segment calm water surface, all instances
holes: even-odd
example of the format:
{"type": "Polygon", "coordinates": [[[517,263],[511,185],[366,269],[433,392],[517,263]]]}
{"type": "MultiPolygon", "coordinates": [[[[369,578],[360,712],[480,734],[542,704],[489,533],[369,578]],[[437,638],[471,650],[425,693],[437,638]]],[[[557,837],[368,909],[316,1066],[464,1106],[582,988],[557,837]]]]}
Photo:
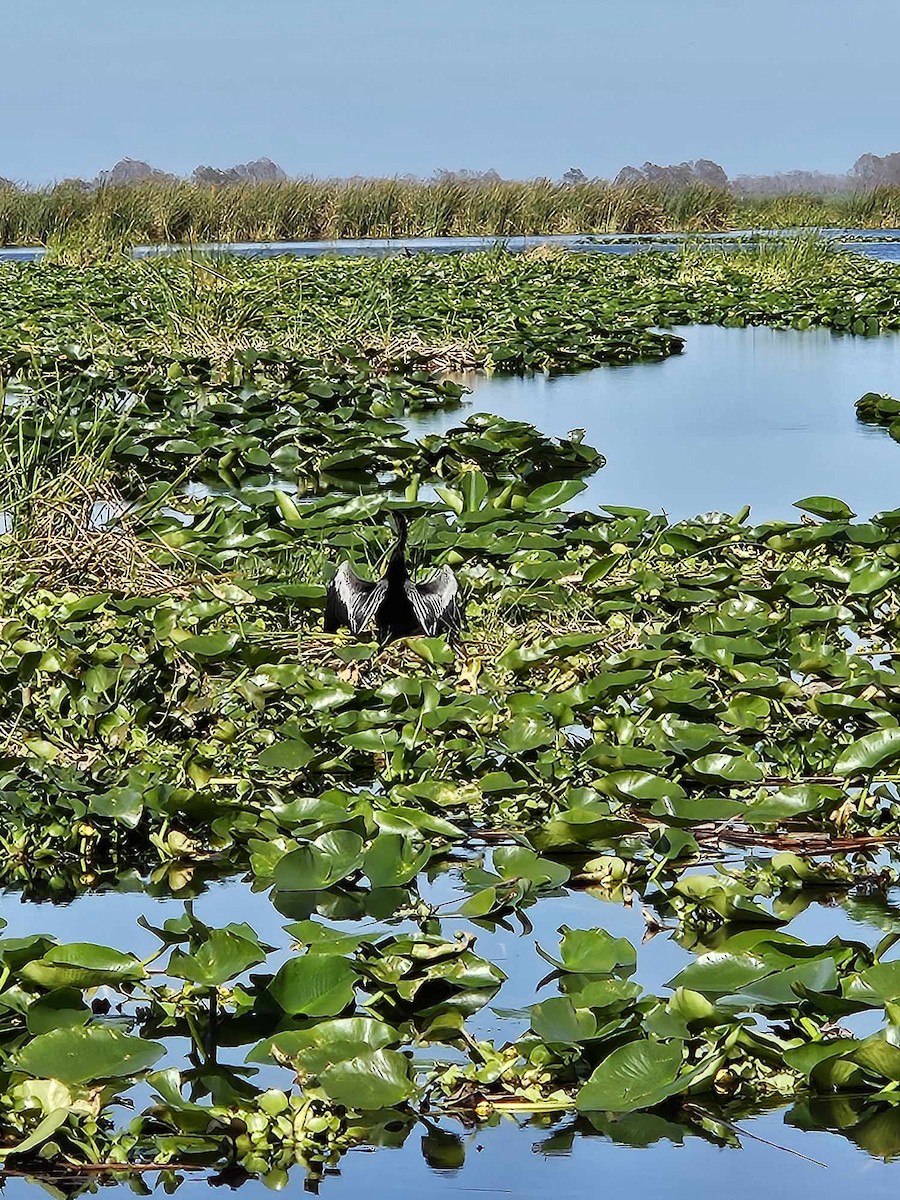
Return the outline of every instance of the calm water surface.
{"type": "Polygon", "coordinates": [[[900,447],[884,430],[857,422],[853,404],[865,391],[900,393],[900,334],[864,339],[820,330],[727,329],[715,326],[687,326],[674,330],[686,339],[684,353],[661,362],[602,368],[574,375],[513,377],[476,375],[469,382],[474,389],[467,408],[424,414],[408,419],[412,432],[446,431],[477,411],[533,423],[543,432],[558,436],[578,427],[586,430],[586,439],[607,457],[607,466],[587,481],[587,490],[572,502],[579,509],[619,503],[668,512],[674,520],[712,510],[734,512],[749,503],[756,521],[797,516],[793,501],[818,493],[842,497],[862,517],[900,505],[900,447]]]}
{"type": "MultiPolygon", "coordinates": [[[[133,247],[132,254],[139,259],[183,253],[221,254],[244,258],[345,256],[362,257],[387,257],[400,254],[448,254],[471,253],[500,246],[512,252],[521,252],[539,245],[552,244],[575,252],[628,255],[653,250],[666,253],[676,250],[686,241],[707,241],[731,248],[752,237],[782,239],[796,233],[806,236],[811,232],[820,234],[840,247],[885,260],[900,260],[900,230],[864,230],[824,228],[820,230],[736,230],[715,234],[618,234],[590,235],[576,234],[443,237],[377,238],[279,242],[248,242],[144,245],[133,247]]],[[[0,261],[23,262],[40,261],[47,251],[41,246],[20,247],[0,246],[0,261]]]]}
{"type": "MultiPolygon", "coordinates": [[[[869,1197],[893,1196],[900,1168],[877,1156],[900,1154],[900,1113],[876,1117],[871,1126],[854,1133],[861,1146],[842,1136],[798,1127],[790,1107],[739,1122],[741,1149],[716,1147],[657,1114],[644,1114],[602,1130],[573,1115],[529,1120],[501,1117],[493,1127],[468,1129],[452,1118],[412,1126],[395,1146],[350,1152],[321,1185],[321,1194],[340,1200],[366,1193],[372,1200],[472,1194],[546,1200],[546,1196],[595,1197],[602,1177],[604,1190],[650,1200],[727,1194],[735,1200],[757,1200],[760,1187],[775,1180],[801,1198],[815,1193],[823,1200],[861,1190],[869,1197]],[[460,1165],[449,1169],[434,1155],[452,1139],[460,1165]]],[[[627,907],[576,892],[538,903],[527,910],[535,930],[525,934],[485,930],[478,933],[477,949],[504,969],[509,979],[472,1031],[501,1041],[516,1035],[525,1024],[507,1011],[557,993],[553,982],[537,988],[549,967],[536,953],[535,942],[554,950],[558,926],[603,927],[639,947],[636,979],[649,990],[660,990],[692,956],[665,932],[640,945],[645,926],[639,903],[627,907]]],[[[136,893],[87,895],[68,905],[22,903],[14,893],[0,898],[0,912],[8,922],[7,936],[49,931],[64,941],[89,937],[124,950],[148,953],[156,942],[134,923],[142,912],[154,923],[181,914],[182,902],[176,898],[158,900],[136,893]]],[[[267,965],[274,968],[288,955],[290,939],[282,927],[294,914],[279,914],[266,892],[253,893],[238,880],[212,884],[195,900],[196,915],[213,924],[247,920],[278,949],[267,965]]],[[[875,945],[886,928],[900,928],[900,911],[894,901],[847,909],[814,902],[783,928],[809,942],[826,941],[835,934],[875,945]]],[[[10,1178],[3,1189],[9,1197],[37,1197],[37,1184],[10,1178]]],[[[209,1194],[205,1175],[187,1176],[179,1193],[194,1196],[209,1194]]],[[[452,872],[429,888],[433,899],[446,899],[456,888],[452,872]]],[[[255,1081],[261,1086],[285,1086],[284,1072],[265,1068],[255,1081]]],[[[269,1192],[261,1182],[252,1179],[240,1189],[240,1196],[261,1197],[269,1192]]],[[[123,1200],[134,1193],[123,1184],[103,1191],[123,1200]]],[[[292,1174],[288,1187],[298,1193],[303,1187],[300,1170],[292,1174]]],[[[243,1060],[243,1049],[222,1052],[237,1066],[243,1060]]],[[[139,1107],[149,1101],[142,1088],[134,1094],[139,1107]]]]}

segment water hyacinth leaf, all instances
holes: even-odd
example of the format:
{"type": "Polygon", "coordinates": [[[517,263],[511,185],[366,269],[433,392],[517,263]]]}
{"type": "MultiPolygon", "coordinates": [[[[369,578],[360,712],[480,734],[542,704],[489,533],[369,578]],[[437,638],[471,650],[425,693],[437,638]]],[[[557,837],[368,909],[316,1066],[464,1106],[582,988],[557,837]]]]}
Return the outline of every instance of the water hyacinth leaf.
{"type": "Polygon", "coordinates": [[[208,938],[195,952],[188,954],[179,949],[173,949],[167,968],[167,973],[181,979],[211,987],[217,987],[264,961],[266,953],[259,943],[226,929],[212,929],[208,938]]]}
{"type": "MultiPolygon", "coordinates": [[[[463,837],[462,829],[443,818],[403,805],[392,804],[389,808],[373,813],[373,819],[378,828],[384,832],[413,837],[418,833],[432,834],[451,841],[463,837]]],[[[451,789],[452,797],[451,803],[463,803],[462,789],[451,789]]]]}
{"type": "Polygon", "coordinates": [[[647,772],[635,771],[620,771],[608,774],[596,786],[605,793],[627,799],[633,799],[643,801],[675,800],[684,798],[685,794],[684,789],[678,784],[647,772]]]}
{"type": "Polygon", "coordinates": [[[535,884],[556,887],[566,882],[569,877],[569,869],[565,866],[547,859],[541,858],[527,847],[498,847],[493,851],[492,862],[495,871],[504,879],[523,879],[535,884]]]}
{"type": "Polygon", "coordinates": [[[855,569],[847,586],[848,595],[868,596],[878,594],[894,583],[900,576],[900,572],[893,568],[882,567],[875,563],[864,563],[855,569]]]}
{"type": "Polygon", "coordinates": [[[343,956],[318,954],[297,956],[291,959],[281,967],[269,986],[270,994],[287,1014],[311,1017],[325,1017],[336,1016],[352,1001],[357,976],[352,964],[343,956]]]}
{"type": "Polygon", "coordinates": [[[526,498],[526,504],[529,509],[542,510],[557,508],[563,505],[580,493],[585,490],[586,486],[583,482],[575,480],[567,480],[543,485],[529,493],[526,498]]]}
{"type": "Polygon", "coordinates": [[[765,795],[748,805],[746,811],[748,822],[762,824],[782,821],[824,809],[830,810],[842,802],[844,794],[840,789],[829,785],[802,784],[783,788],[769,794],[765,795]]]}
{"type": "Polygon", "coordinates": [[[528,752],[552,744],[555,740],[555,731],[544,722],[535,717],[519,714],[511,719],[501,732],[500,739],[509,752],[515,754],[528,752]]]}
{"type": "Polygon", "coordinates": [[[732,697],[724,714],[724,720],[740,729],[760,729],[770,716],[771,706],[768,700],[760,696],[741,695],[732,697]]]}
{"type": "Polygon", "coordinates": [[[319,1083],[330,1099],[349,1108],[363,1111],[376,1110],[402,1104],[416,1094],[416,1085],[411,1077],[409,1060],[397,1051],[386,1049],[372,1050],[329,1066],[322,1071],[319,1083]]]}
{"type": "Polygon", "coordinates": [[[132,1076],[151,1068],[163,1054],[165,1049],[160,1043],[132,1036],[106,1026],[93,1025],[52,1030],[37,1036],[18,1053],[15,1059],[15,1069],[39,1078],[60,1080],[64,1084],[72,1085],[110,1078],[122,1078],[132,1076]]]}
{"type": "Polygon", "coordinates": [[[894,1082],[900,1082],[900,1048],[888,1041],[882,1031],[866,1038],[857,1045],[852,1054],[853,1061],[875,1076],[894,1082]]]}
{"type": "Polygon", "coordinates": [[[11,1154],[20,1155],[25,1154],[41,1146],[49,1140],[57,1130],[61,1128],[70,1115],[69,1105],[52,1110],[42,1119],[28,1136],[14,1146],[0,1148],[0,1160],[11,1154]]]}
{"type": "Polygon", "coordinates": [[[853,511],[842,499],[826,496],[813,496],[794,502],[794,507],[817,516],[834,520],[850,520],[856,515],[853,511]]]}
{"type": "Polygon", "coordinates": [[[427,663],[434,665],[446,665],[455,661],[455,654],[452,648],[443,637],[410,637],[407,641],[410,650],[427,663]]]}
{"type": "Polygon", "coordinates": [[[274,877],[276,888],[281,891],[315,891],[325,889],[342,880],[354,872],[362,865],[364,853],[364,842],[360,836],[345,829],[322,835],[313,841],[290,852],[277,862],[274,877]]]}
{"type": "Polygon", "coordinates": [[[846,1088],[862,1087],[865,1082],[863,1071],[853,1060],[853,1054],[859,1043],[853,1038],[843,1038],[833,1042],[815,1042],[787,1050],[783,1056],[787,1066],[805,1075],[816,1090],[825,1092],[846,1088]]]}
{"type": "Polygon", "coordinates": [[[90,812],[95,816],[108,817],[132,829],[137,827],[144,812],[143,793],[134,788],[121,787],[112,789],[104,795],[93,797],[90,806],[90,812]]]}
{"type": "Polygon", "coordinates": [[[285,1059],[296,1060],[301,1057],[306,1069],[317,1073],[330,1063],[335,1063],[354,1058],[366,1052],[397,1044],[400,1039],[399,1031],[387,1023],[368,1017],[351,1017],[320,1021],[309,1029],[283,1031],[261,1041],[248,1052],[245,1062],[254,1063],[277,1062],[285,1059]]]}
{"type": "Polygon", "coordinates": [[[569,996],[550,997],[551,998],[533,1006],[531,1012],[531,1028],[535,1034],[545,1042],[576,1045],[591,1038],[597,1032],[597,1020],[589,1008],[577,1008],[569,996]]]}
{"type": "Polygon", "coordinates": [[[310,746],[303,739],[294,738],[272,744],[262,751],[259,757],[259,762],[261,766],[278,770],[296,771],[305,768],[314,757],[314,753],[310,746]]]}
{"type": "Polygon", "coordinates": [[[490,913],[498,906],[499,900],[497,887],[490,886],[481,889],[468,898],[460,907],[460,914],[471,919],[477,919],[485,916],[490,913]]]}
{"type": "Polygon", "coordinates": [[[861,737],[849,745],[840,755],[834,764],[834,774],[844,776],[850,776],[867,773],[900,757],[900,728],[896,727],[881,729],[861,737]]]}
{"type": "Polygon", "coordinates": [[[764,778],[764,773],[760,767],[749,759],[740,755],[718,754],[709,754],[693,760],[690,765],[692,771],[699,775],[734,783],[757,782],[764,778]]]}
{"type": "Polygon", "coordinates": [[[765,962],[765,958],[747,951],[740,952],[712,951],[702,955],[676,975],[667,986],[674,988],[683,988],[706,995],[724,995],[735,992],[775,971],[777,965],[765,962]]]}
{"type": "Polygon", "coordinates": [[[845,993],[849,998],[864,1000],[874,1005],[891,1003],[900,999],[900,961],[878,963],[860,972],[858,976],[850,981],[845,993]]]}
{"type": "Polygon", "coordinates": [[[488,483],[482,471],[470,470],[464,473],[461,483],[461,487],[464,503],[464,508],[471,511],[479,509],[487,496],[489,488],[488,483]]]}
{"type": "Polygon", "coordinates": [[[30,981],[48,989],[69,988],[88,988],[137,981],[145,977],[144,965],[133,956],[111,948],[87,943],[73,943],[53,947],[41,958],[29,962],[21,968],[21,974],[30,981]]]}
{"type": "Polygon", "coordinates": [[[580,930],[562,926],[560,930],[562,937],[558,959],[550,955],[537,943],[535,948],[545,960],[561,971],[579,974],[609,974],[619,967],[632,968],[636,965],[637,957],[635,949],[627,939],[614,937],[603,929],[580,930]]]}
{"type": "Polygon", "coordinates": [[[91,1010],[84,1002],[80,989],[65,987],[47,993],[34,1000],[27,1008],[26,1019],[29,1032],[34,1036],[54,1029],[85,1025],[91,1017],[91,1010]]]}
{"type": "Polygon", "coordinates": [[[234,633],[209,634],[191,635],[180,640],[177,644],[179,650],[192,656],[210,660],[222,660],[231,654],[237,645],[238,641],[238,635],[234,633]]]}
{"type": "Polygon", "coordinates": [[[448,506],[456,515],[462,515],[465,507],[463,496],[456,490],[446,486],[440,485],[436,485],[434,489],[436,493],[448,506]]]}
{"type": "Polygon", "coordinates": [[[630,1112],[637,1109],[654,1107],[675,1093],[679,1086],[677,1082],[683,1059],[681,1042],[664,1043],[646,1040],[634,1042],[615,1049],[595,1070],[576,1096],[576,1107],[580,1111],[630,1112]]]}
{"type": "Polygon", "coordinates": [[[307,953],[343,954],[348,955],[356,951],[362,943],[368,940],[369,934],[356,932],[345,932],[312,920],[300,920],[284,925],[285,929],[307,953]]]}
{"type": "Polygon", "coordinates": [[[374,888],[403,886],[413,880],[430,859],[432,851],[428,844],[395,834],[381,832],[366,849],[361,868],[374,888]]]}

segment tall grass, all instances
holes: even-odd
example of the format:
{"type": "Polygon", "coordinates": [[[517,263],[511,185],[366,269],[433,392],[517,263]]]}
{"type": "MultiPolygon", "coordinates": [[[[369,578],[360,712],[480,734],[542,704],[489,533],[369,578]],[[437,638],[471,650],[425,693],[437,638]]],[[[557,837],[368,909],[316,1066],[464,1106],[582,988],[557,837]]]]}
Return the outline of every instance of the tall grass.
{"type": "Polygon", "coordinates": [[[62,261],[77,262],[99,251],[108,255],[139,243],[200,243],[485,235],[505,236],[568,233],[643,233],[723,231],[733,227],[770,228],[841,226],[881,228],[900,226],[900,187],[824,196],[795,195],[743,199],[722,190],[699,185],[679,192],[646,185],[615,186],[598,179],[568,187],[545,179],[488,182],[447,177],[424,182],[408,179],[296,180],[217,187],[181,181],[143,183],[86,190],[68,183],[43,191],[23,191],[11,186],[0,187],[0,245],[48,245],[62,261]]]}
{"type": "Polygon", "coordinates": [[[734,275],[743,275],[753,280],[754,286],[769,288],[786,288],[814,280],[823,280],[836,270],[840,270],[846,260],[845,256],[835,251],[834,246],[814,231],[788,236],[771,236],[748,242],[746,246],[735,249],[701,240],[689,240],[678,250],[676,279],[682,284],[693,285],[721,278],[723,269],[734,275]]]}
{"type": "Polygon", "coordinates": [[[426,182],[402,179],[304,180],[213,187],[186,182],[152,182],[86,191],[67,183],[45,191],[21,191],[12,187],[0,188],[0,245],[51,245],[61,250],[93,244],[184,243],[485,235],[548,235],[556,233],[654,233],[678,228],[727,229],[733,204],[727,193],[695,188],[687,199],[646,186],[615,187],[600,180],[569,187],[548,180],[480,182],[444,178],[426,182]]]}

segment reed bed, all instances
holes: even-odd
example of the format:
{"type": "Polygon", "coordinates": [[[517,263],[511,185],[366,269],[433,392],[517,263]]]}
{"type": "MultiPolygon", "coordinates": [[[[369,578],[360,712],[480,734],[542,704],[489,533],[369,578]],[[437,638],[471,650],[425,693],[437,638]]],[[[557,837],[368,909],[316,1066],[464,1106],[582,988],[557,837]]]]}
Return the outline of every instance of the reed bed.
{"type": "Polygon", "coordinates": [[[114,255],[137,244],[311,241],[350,238],[398,238],[443,236],[589,234],[656,234],[668,232],[713,232],[731,229],[841,226],[878,229],[900,227],[900,187],[884,187],[857,193],[742,198],[726,190],[701,185],[678,191],[645,184],[618,186],[596,179],[570,187],[544,178],[526,181],[490,181],[447,178],[424,181],[397,178],[341,180],[308,179],[215,186],[183,181],[153,181],[92,189],[66,182],[45,190],[23,190],[11,185],[0,186],[0,245],[44,245],[65,262],[96,261],[99,252],[114,255]]]}
{"type": "Polygon", "coordinates": [[[647,186],[616,187],[600,180],[570,187],[547,180],[480,182],[449,179],[424,182],[398,179],[336,181],[305,179],[290,181],[213,187],[186,182],[151,182],[87,190],[67,183],[45,191],[25,191],[9,186],[0,188],[0,245],[47,245],[77,258],[78,248],[143,244],[497,235],[546,235],[562,233],[657,233],[676,229],[727,230],[734,205],[728,193],[700,187],[678,196],[647,186]]]}

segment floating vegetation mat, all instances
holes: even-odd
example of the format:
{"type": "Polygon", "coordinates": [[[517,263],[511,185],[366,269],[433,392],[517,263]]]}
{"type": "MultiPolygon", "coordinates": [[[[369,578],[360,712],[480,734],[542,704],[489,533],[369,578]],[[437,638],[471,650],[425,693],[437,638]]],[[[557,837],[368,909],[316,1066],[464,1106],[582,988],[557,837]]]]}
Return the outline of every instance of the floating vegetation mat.
{"type": "MultiPolygon", "coordinates": [[[[896,1154],[900,968],[896,903],[900,765],[900,509],[862,519],[828,494],[799,499],[796,519],[751,525],[748,512],[674,522],[633,507],[577,512],[575,499],[604,459],[577,431],[556,440],[523,423],[475,415],[443,436],[411,440],[398,415],[460,401],[462,386],[423,368],[437,344],[474,346],[472,362],[504,359],[486,333],[436,340],[428,315],[466,278],[481,320],[507,313],[509,365],[563,363],[560,322],[540,322],[510,281],[543,287],[552,271],[576,363],[637,361],[679,351],[681,340],[646,329],[652,319],[774,320],[773,263],[740,268],[709,260],[707,282],[690,282],[685,259],[591,268],[596,297],[637,269],[663,289],[584,314],[583,268],[489,256],[479,264],[405,263],[409,327],[384,341],[399,357],[426,346],[414,368],[371,354],[370,329],[316,357],[270,343],[216,356],[166,347],[156,305],[172,264],[84,272],[78,306],[73,272],[43,268],[11,274],[20,311],[4,316],[0,478],[6,522],[0,541],[0,871],[6,887],[36,901],[134,889],[185,901],[177,918],[141,917],[133,951],[40,933],[0,938],[0,1155],[7,1170],[88,1188],[103,1173],[210,1169],[232,1184],[257,1174],[277,1188],[298,1163],[313,1183],[353,1145],[397,1144],[418,1127],[437,1166],[460,1165],[457,1129],[499,1122],[503,1114],[583,1114],[606,1136],[635,1143],[638,1115],[652,1112],[656,1136],[736,1145],[740,1119],[785,1104],[801,1128],[835,1128],[885,1158],[896,1154]],[[390,543],[385,514],[403,509],[416,570],[452,565],[464,593],[465,625],[457,644],[419,636],[385,646],[322,632],[325,583],[340,558],[374,573],[390,543]],[[269,900],[274,928],[203,921],[194,902],[210,880],[229,876],[269,900]],[[860,935],[808,939],[790,926],[823,903],[847,913],[860,935]],[[684,288],[715,289],[732,269],[746,273],[718,309],[680,309],[684,288]],[[684,964],[673,974],[642,983],[639,958],[663,943],[678,946],[684,964]],[[519,959],[501,968],[489,952],[498,931],[519,937],[519,959]],[[527,959],[527,999],[508,1008],[503,987],[527,959]],[[544,912],[576,903],[583,923],[547,930],[544,912]],[[607,928],[611,911],[642,914],[638,939],[607,928]],[[95,318],[112,298],[130,347],[95,318]],[[52,343],[64,325],[80,344],[52,343]]],[[[863,333],[898,323],[894,269],[843,259],[807,279],[797,258],[784,265],[783,320],[821,319],[863,333]],[[824,307],[821,288],[858,287],[860,272],[871,282],[872,312],[844,321],[844,297],[824,307]]],[[[338,298],[373,266],[307,264],[290,269],[338,298]]],[[[861,414],[896,420],[892,400],[868,396],[861,414]]],[[[244,263],[248,292],[266,277],[244,263]]],[[[191,315],[175,305],[170,327],[191,315]]]]}

